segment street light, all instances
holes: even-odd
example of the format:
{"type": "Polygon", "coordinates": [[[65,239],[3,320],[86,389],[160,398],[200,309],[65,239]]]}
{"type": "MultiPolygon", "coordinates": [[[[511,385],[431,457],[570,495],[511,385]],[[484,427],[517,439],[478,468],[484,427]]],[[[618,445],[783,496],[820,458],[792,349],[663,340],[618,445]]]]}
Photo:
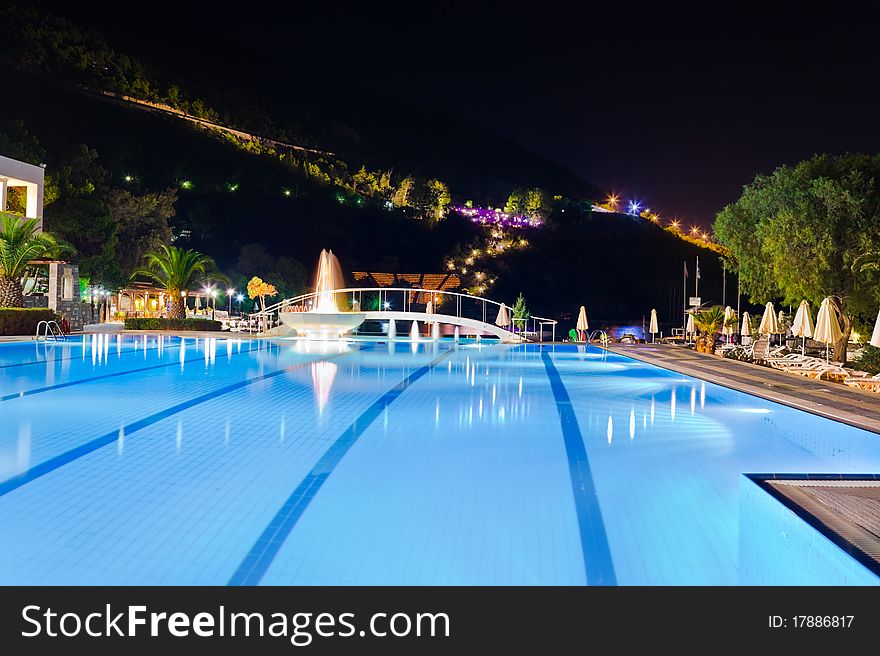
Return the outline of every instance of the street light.
{"type": "Polygon", "coordinates": [[[226,291],[228,300],[228,313],[231,318],[231,312],[232,298],[235,293],[235,289],[229,287],[226,291]]]}
{"type": "Polygon", "coordinates": [[[236,300],[238,304],[239,315],[240,313],[241,315],[241,304],[244,299],[244,295],[240,293],[236,295],[236,300]]]}

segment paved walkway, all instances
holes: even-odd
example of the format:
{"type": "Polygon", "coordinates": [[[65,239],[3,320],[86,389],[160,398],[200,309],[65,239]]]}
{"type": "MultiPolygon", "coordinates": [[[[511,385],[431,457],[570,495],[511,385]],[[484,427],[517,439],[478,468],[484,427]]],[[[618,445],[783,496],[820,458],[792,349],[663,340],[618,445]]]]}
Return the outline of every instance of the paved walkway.
{"type": "Polygon", "coordinates": [[[880,434],[880,393],[859,390],[842,384],[816,380],[766,367],[705,354],[681,347],[657,344],[638,344],[630,345],[614,344],[608,350],[652,364],[774,401],[875,432],[880,434]]]}

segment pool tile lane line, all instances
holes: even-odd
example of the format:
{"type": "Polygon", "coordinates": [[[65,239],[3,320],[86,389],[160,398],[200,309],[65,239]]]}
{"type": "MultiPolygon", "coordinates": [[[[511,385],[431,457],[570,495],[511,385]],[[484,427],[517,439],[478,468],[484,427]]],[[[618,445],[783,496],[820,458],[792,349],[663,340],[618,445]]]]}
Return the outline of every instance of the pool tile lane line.
{"type": "MultiPolygon", "coordinates": [[[[32,389],[0,396],[0,402],[2,402],[69,387],[101,380],[134,374],[165,368],[178,367],[184,364],[203,361],[203,357],[181,360],[127,370],[114,372],[97,376],[69,381],[53,385],[32,389]]],[[[249,348],[235,352],[231,355],[246,354],[260,349],[249,348]]]]}
{"type": "MultiPolygon", "coordinates": [[[[81,359],[80,355],[68,356],[56,358],[49,358],[26,362],[11,363],[0,365],[0,370],[5,369],[29,366],[44,365],[81,359]]],[[[159,347],[150,347],[146,349],[142,349],[135,347],[121,352],[124,354],[134,353],[139,354],[145,351],[150,352],[159,350],[159,347]]],[[[180,344],[169,344],[171,345],[161,347],[166,350],[170,350],[180,348],[180,344]]],[[[51,344],[52,347],[57,346],[62,346],[67,344],[74,345],[74,341],[68,342],[56,342],[51,344]]]]}
{"type": "Polygon", "coordinates": [[[327,450],[289,497],[251,548],[228,582],[229,586],[254,586],[259,584],[283,545],[314,497],[350,449],[375,420],[409,387],[452,353],[448,351],[411,373],[367,408],[327,450]]]}
{"type": "MultiPolygon", "coordinates": [[[[34,466],[19,476],[0,482],[0,497],[48,474],[86,455],[115,442],[119,436],[119,430],[114,430],[47,460],[34,466]]],[[[303,362],[246,379],[183,402],[121,427],[126,437],[140,430],[188,409],[259,382],[271,379],[312,363],[303,362]]],[[[344,353],[322,357],[321,361],[341,357],[344,353]]]]}
{"type": "Polygon", "coordinates": [[[582,435],[570,398],[561,378],[548,352],[542,349],[541,355],[550,384],[559,416],[569,467],[572,488],[579,527],[587,585],[616,586],[616,577],[607,537],[587,454],[582,435]]]}

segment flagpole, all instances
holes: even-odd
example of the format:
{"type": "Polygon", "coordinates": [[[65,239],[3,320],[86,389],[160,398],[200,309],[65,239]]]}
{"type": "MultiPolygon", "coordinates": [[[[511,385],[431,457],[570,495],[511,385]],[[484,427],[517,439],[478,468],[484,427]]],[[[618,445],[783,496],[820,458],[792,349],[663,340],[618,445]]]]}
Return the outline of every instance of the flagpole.
{"type": "Polygon", "coordinates": [[[723,282],[722,299],[722,305],[726,307],[726,265],[722,259],[723,282]]]}
{"type": "Polygon", "coordinates": [[[699,297],[699,293],[698,291],[700,276],[699,260],[699,256],[696,256],[696,262],[695,285],[695,297],[699,297]]]}
{"type": "Polygon", "coordinates": [[[683,333],[685,336],[685,340],[686,342],[687,316],[687,277],[688,275],[686,261],[684,259],[683,276],[683,333]]]}
{"type": "Polygon", "coordinates": [[[737,316],[740,317],[741,315],[740,311],[741,301],[740,273],[737,271],[737,316]]]}

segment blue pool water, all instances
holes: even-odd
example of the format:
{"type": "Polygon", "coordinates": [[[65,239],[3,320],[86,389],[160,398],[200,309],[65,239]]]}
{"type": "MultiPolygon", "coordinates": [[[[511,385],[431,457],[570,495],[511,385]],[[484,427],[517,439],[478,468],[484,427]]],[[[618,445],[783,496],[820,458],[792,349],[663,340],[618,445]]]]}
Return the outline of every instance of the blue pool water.
{"type": "MultiPolygon", "coordinates": [[[[734,584],[755,579],[742,571],[740,488],[743,472],[880,472],[880,436],[600,350],[573,346],[553,347],[431,343],[320,343],[94,335],[64,343],[0,343],[0,584],[552,584],[734,584]]],[[[764,545],[760,530],[747,546],[751,563],[764,545]]],[[[782,570],[761,575],[762,582],[787,583],[782,570]]],[[[809,582],[825,583],[819,569],[809,582]]]]}

